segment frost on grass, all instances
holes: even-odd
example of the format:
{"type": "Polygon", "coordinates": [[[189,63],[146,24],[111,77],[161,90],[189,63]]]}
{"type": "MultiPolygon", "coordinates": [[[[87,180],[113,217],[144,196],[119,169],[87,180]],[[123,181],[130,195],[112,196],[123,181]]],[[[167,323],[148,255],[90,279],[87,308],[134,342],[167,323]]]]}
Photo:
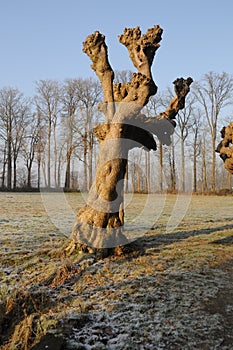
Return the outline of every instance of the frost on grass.
{"type": "MultiPolygon", "coordinates": [[[[193,197],[188,210],[182,221],[173,232],[166,233],[166,226],[172,211],[176,197],[167,196],[160,214],[156,218],[151,230],[147,231],[139,240],[139,246],[144,248],[121,256],[97,261],[92,255],[79,255],[68,258],[62,254],[62,247],[66,239],[52,222],[43,207],[39,194],[1,194],[0,199],[1,205],[0,234],[0,350],[16,349],[33,350],[46,345],[47,339],[59,339],[58,343],[65,349],[107,349],[112,350],[175,349],[215,349],[228,350],[232,349],[233,337],[232,324],[233,294],[233,240],[232,197],[193,197]]],[[[130,220],[137,209],[137,199],[129,203],[128,215],[130,220]]],[[[67,197],[73,207],[77,206],[78,198],[74,194],[67,197]]]]}
{"type": "MultiPolygon", "coordinates": [[[[219,290],[230,285],[227,276],[223,276],[222,271],[214,270],[209,271],[201,270],[196,272],[188,271],[171,272],[166,274],[158,274],[158,276],[140,277],[125,284],[106,287],[105,292],[95,290],[95,309],[91,314],[90,322],[80,329],[74,327],[67,343],[67,349],[75,349],[79,347],[85,349],[185,349],[230,349],[230,341],[233,340],[232,333],[226,340],[226,332],[227,322],[221,313],[206,313],[207,302],[216,296],[219,290]],[[106,289],[110,292],[108,297],[106,289]]],[[[85,299],[90,299],[94,291],[84,293],[85,299]]],[[[229,310],[223,310],[227,312],[230,318],[229,310]]]]}

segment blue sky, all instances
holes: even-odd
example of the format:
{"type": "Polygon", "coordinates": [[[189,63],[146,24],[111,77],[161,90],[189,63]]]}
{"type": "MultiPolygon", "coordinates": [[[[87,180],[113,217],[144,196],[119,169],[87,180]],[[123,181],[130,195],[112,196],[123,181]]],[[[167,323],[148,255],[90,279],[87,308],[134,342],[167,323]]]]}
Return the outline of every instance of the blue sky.
{"type": "Polygon", "coordinates": [[[0,18],[0,46],[1,50],[0,79],[0,88],[7,86],[16,87],[26,95],[31,97],[35,92],[35,81],[42,79],[56,79],[60,81],[67,78],[79,77],[83,78],[96,77],[90,67],[91,61],[82,51],[82,43],[88,35],[97,30],[105,34],[109,52],[109,59],[113,69],[122,70],[128,69],[134,70],[125,47],[118,42],[118,35],[123,33],[125,27],[132,27],[139,26],[143,32],[158,23],[164,30],[160,48],[157,52],[152,69],[154,79],[160,90],[172,85],[174,79],[181,76],[185,77],[190,76],[195,80],[199,80],[204,74],[212,70],[220,73],[224,71],[233,75],[233,0],[197,0],[193,1],[183,0],[154,0],[138,1],[126,0],[108,1],[104,0],[94,1],[86,0],[82,1],[74,0],[0,0],[1,7],[0,18]]]}

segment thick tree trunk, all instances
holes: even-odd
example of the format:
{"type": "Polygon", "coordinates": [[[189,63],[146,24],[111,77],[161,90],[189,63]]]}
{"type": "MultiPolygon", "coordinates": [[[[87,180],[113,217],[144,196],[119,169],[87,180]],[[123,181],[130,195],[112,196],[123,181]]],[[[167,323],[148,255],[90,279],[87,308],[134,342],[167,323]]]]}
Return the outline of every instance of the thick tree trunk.
{"type": "Polygon", "coordinates": [[[186,79],[180,78],[174,82],[176,95],[164,112],[153,118],[148,118],[140,113],[141,109],[147,104],[149,97],[155,94],[157,89],[151,74],[151,67],[155,53],[159,46],[162,31],[159,25],[147,30],[146,35],[142,35],[139,27],[131,29],[125,29],[124,34],[119,36],[120,42],[127,47],[130,57],[138,72],[133,75],[131,83],[113,85],[114,74],[108,60],[107,49],[104,36],[98,32],[88,36],[85,42],[83,51],[90,57],[93,63],[92,67],[101,81],[105,102],[98,107],[105,115],[105,123],[96,126],[94,132],[100,143],[99,154],[95,178],[88,195],[87,201],[84,207],[79,210],[71,235],[71,243],[66,251],[70,252],[77,247],[106,254],[113,248],[127,244],[130,240],[124,230],[124,182],[127,166],[129,150],[138,147],[148,150],[156,150],[156,143],[152,134],[156,134],[163,143],[170,144],[174,126],[173,120],[180,109],[184,108],[185,97],[189,91],[189,87],[192,82],[191,78],[186,79]]]}
{"type": "Polygon", "coordinates": [[[107,138],[100,145],[99,157],[97,165],[96,176],[89,193],[86,205],[79,211],[77,219],[73,229],[73,238],[77,242],[81,242],[88,246],[99,249],[106,248],[110,248],[127,243],[127,239],[122,232],[124,223],[123,202],[124,179],[126,171],[128,150],[122,137],[122,126],[114,126],[109,133],[107,138]]]}

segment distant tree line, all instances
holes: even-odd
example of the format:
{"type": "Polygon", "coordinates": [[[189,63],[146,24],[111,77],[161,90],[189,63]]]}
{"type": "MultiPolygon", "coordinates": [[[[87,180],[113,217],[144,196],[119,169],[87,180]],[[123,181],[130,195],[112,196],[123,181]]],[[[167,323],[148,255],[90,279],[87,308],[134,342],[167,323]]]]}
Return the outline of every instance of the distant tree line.
{"type": "MultiPolygon", "coordinates": [[[[97,105],[102,101],[102,92],[100,84],[94,79],[67,79],[62,82],[51,80],[40,80],[35,83],[35,94],[34,98],[28,98],[16,88],[6,87],[0,89],[0,190],[30,190],[43,188],[88,191],[91,185],[97,159],[98,147],[92,128],[103,119],[97,105]]],[[[232,189],[232,180],[222,165],[221,161],[215,151],[216,146],[220,137],[219,132],[223,125],[232,120],[232,114],[230,110],[233,100],[233,77],[225,72],[221,73],[209,72],[201,80],[194,83],[184,109],[180,111],[176,120],[176,127],[171,146],[163,146],[157,139],[158,148],[156,152],[148,152],[142,148],[131,151],[126,177],[125,190],[134,192],[189,191],[206,193],[218,191],[222,189],[232,189]]],[[[168,89],[151,98],[143,113],[149,116],[156,116],[171,99],[172,89],[168,89]]],[[[128,71],[116,72],[115,81],[125,83],[133,72],[128,71]]]]}

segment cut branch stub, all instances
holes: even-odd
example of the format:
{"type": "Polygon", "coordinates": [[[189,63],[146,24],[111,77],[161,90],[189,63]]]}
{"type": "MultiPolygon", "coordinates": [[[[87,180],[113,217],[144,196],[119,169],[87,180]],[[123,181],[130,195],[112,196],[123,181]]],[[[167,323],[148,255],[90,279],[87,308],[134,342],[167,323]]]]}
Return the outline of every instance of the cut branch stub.
{"type": "Polygon", "coordinates": [[[185,104],[185,98],[187,94],[190,90],[189,86],[190,86],[193,81],[194,80],[190,77],[186,78],[188,79],[181,78],[177,78],[173,83],[174,85],[174,89],[178,99],[178,102],[177,102],[179,110],[184,108],[185,104]]]}
{"type": "Polygon", "coordinates": [[[92,68],[96,73],[100,80],[102,79],[103,75],[106,71],[111,71],[111,74],[114,75],[114,73],[109,63],[108,58],[108,50],[105,41],[105,36],[98,31],[97,31],[93,34],[89,35],[83,43],[83,52],[87,54],[93,63],[91,66],[92,68]]]}
{"type": "Polygon", "coordinates": [[[193,80],[190,76],[186,79],[182,78],[178,78],[173,82],[176,95],[171,101],[167,109],[158,116],[161,120],[161,118],[166,118],[170,120],[175,119],[176,116],[179,111],[180,110],[184,108],[185,104],[185,98],[188,93],[190,90],[190,85],[192,84],[193,80]]]}
{"type": "Polygon", "coordinates": [[[141,31],[139,27],[133,28],[125,28],[124,33],[118,36],[120,43],[126,46],[129,52],[130,57],[134,65],[138,70],[141,73],[145,75],[151,79],[151,67],[154,57],[156,50],[160,47],[159,43],[162,38],[162,34],[163,30],[157,25],[147,30],[147,33],[141,36],[141,31]]]}
{"type": "Polygon", "coordinates": [[[101,107],[105,110],[106,119],[111,120],[113,116],[114,112],[114,108],[113,85],[114,73],[112,69],[108,60],[108,51],[107,46],[105,42],[105,36],[98,31],[93,34],[89,35],[83,43],[83,52],[87,54],[92,62],[91,66],[99,78],[101,82],[104,96],[104,104],[106,104],[106,108],[101,107]]]}
{"type": "Polygon", "coordinates": [[[118,83],[114,84],[113,89],[114,94],[114,98],[115,102],[121,102],[128,94],[129,89],[130,87],[130,83],[128,82],[124,84],[120,83],[118,83]]]}
{"type": "Polygon", "coordinates": [[[132,75],[132,79],[130,83],[122,84],[118,84],[114,85],[114,98],[116,102],[123,102],[118,104],[116,112],[114,116],[113,121],[118,123],[120,122],[124,122],[124,119],[132,116],[133,118],[139,113],[143,106],[145,106],[148,102],[150,97],[157,93],[157,88],[153,80],[144,75],[140,73],[135,73],[132,75]]]}

